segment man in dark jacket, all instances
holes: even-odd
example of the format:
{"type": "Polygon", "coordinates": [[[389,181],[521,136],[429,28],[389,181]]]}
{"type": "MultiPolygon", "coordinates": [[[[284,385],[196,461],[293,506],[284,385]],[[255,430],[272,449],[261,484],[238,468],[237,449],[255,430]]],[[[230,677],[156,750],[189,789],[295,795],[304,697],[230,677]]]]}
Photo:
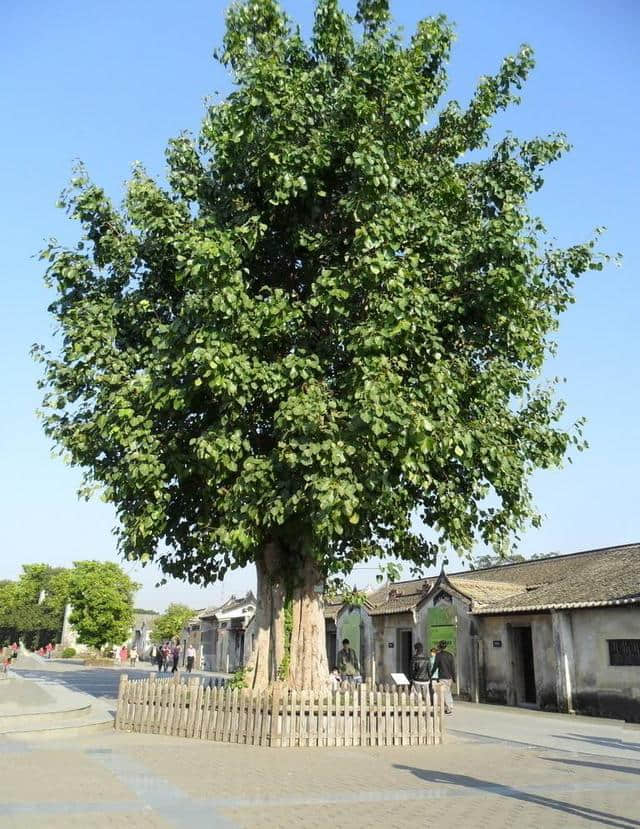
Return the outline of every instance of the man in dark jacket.
{"type": "Polygon", "coordinates": [[[417,642],[414,647],[414,653],[411,665],[411,679],[412,687],[419,693],[424,695],[429,686],[430,677],[429,664],[429,660],[425,655],[422,643],[417,642]]]}
{"type": "Polygon", "coordinates": [[[457,680],[455,659],[452,653],[447,650],[447,641],[441,641],[438,645],[438,651],[436,654],[433,671],[438,671],[438,685],[444,690],[444,697],[445,713],[449,714],[453,714],[453,700],[451,690],[452,684],[457,680]]]}
{"type": "Polygon", "coordinates": [[[172,674],[178,672],[178,668],[181,651],[181,647],[177,639],[172,648],[171,653],[173,663],[172,668],[172,674]]]}
{"type": "Polygon", "coordinates": [[[358,681],[355,678],[360,676],[360,670],[357,656],[353,648],[351,648],[349,640],[345,638],[342,643],[342,648],[337,655],[337,667],[343,681],[352,682],[358,681]]]}

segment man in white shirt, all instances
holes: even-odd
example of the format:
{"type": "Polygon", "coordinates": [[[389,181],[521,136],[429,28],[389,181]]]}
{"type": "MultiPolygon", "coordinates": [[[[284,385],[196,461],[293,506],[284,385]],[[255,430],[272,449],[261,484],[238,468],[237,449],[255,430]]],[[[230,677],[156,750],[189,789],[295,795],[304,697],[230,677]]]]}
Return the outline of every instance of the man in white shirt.
{"type": "Polygon", "coordinates": [[[193,645],[191,643],[186,650],[187,668],[187,672],[190,674],[194,666],[196,651],[193,645]]]}

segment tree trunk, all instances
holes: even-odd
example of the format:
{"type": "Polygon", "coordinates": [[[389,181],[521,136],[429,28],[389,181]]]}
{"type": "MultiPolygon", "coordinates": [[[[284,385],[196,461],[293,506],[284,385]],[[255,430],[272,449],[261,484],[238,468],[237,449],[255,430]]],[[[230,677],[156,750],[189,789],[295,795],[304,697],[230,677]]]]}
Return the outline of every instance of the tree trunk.
{"type": "Polygon", "coordinates": [[[304,559],[303,567],[293,590],[293,604],[292,609],[293,623],[290,647],[290,666],[288,682],[294,688],[300,690],[317,690],[326,688],[329,680],[329,673],[326,650],[325,624],[322,599],[322,594],[317,591],[317,587],[323,583],[323,577],[312,559],[304,559]]]}
{"type": "Polygon", "coordinates": [[[277,543],[273,542],[266,545],[262,559],[256,561],[257,577],[257,602],[255,618],[256,628],[254,649],[247,665],[248,675],[248,687],[260,691],[265,689],[270,684],[278,680],[278,671],[283,660],[285,651],[284,618],[285,589],[282,580],[281,565],[281,550],[277,543]]]}
{"type": "Polygon", "coordinates": [[[313,690],[326,688],[329,679],[325,635],[325,624],[321,593],[317,592],[317,586],[323,582],[323,577],[312,559],[303,559],[301,571],[295,575],[290,595],[292,607],[292,629],[291,633],[289,671],[286,677],[279,677],[279,671],[284,661],[287,645],[285,638],[284,610],[287,597],[283,575],[285,566],[292,564],[284,559],[282,548],[277,542],[270,542],[265,548],[261,559],[256,562],[257,578],[256,632],[254,649],[247,665],[248,675],[248,687],[261,692],[271,684],[282,680],[291,687],[300,690],[313,690]]]}

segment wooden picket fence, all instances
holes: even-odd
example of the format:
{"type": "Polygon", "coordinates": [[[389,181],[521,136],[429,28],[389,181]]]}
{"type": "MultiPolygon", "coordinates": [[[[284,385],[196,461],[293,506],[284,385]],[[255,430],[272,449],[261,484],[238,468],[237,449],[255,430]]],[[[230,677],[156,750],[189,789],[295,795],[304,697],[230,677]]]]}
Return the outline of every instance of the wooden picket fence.
{"type": "Polygon", "coordinates": [[[187,681],[158,679],[152,673],[148,679],[131,680],[125,675],[121,676],[115,726],[118,730],[169,735],[224,742],[276,747],[319,746],[400,746],[441,744],[444,740],[444,702],[442,693],[436,686],[433,706],[427,694],[392,691],[383,685],[373,689],[363,685],[341,691],[297,691],[277,687],[261,694],[246,690],[204,686],[196,677],[187,681]]]}

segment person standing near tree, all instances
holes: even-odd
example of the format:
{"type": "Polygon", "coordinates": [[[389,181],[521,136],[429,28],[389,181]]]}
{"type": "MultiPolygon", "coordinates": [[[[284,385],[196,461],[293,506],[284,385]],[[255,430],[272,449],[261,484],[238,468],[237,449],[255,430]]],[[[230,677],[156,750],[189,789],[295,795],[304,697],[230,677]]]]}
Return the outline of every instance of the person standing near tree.
{"type": "Polygon", "coordinates": [[[349,639],[345,638],[342,643],[342,647],[337,656],[337,666],[343,681],[356,682],[356,677],[360,675],[358,659],[354,649],[350,647],[350,643],[349,639]]]}
{"type": "Polygon", "coordinates": [[[156,649],[154,645],[155,651],[155,660],[158,670],[158,674],[162,671],[164,664],[164,659],[163,650],[162,646],[158,646],[156,649]]]}
{"type": "Polygon", "coordinates": [[[438,685],[443,688],[444,696],[445,713],[449,714],[453,714],[453,699],[451,691],[452,685],[456,680],[456,669],[455,658],[453,654],[447,650],[447,642],[443,640],[439,642],[434,664],[434,671],[437,670],[438,674],[438,685]]]}
{"type": "Polygon", "coordinates": [[[414,648],[414,653],[411,665],[411,684],[413,689],[418,693],[424,695],[425,691],[429,686],[430,677],[429,664],[429,660],[424,653],[424,648],[421,642],[416,642],[414,648]]]}

